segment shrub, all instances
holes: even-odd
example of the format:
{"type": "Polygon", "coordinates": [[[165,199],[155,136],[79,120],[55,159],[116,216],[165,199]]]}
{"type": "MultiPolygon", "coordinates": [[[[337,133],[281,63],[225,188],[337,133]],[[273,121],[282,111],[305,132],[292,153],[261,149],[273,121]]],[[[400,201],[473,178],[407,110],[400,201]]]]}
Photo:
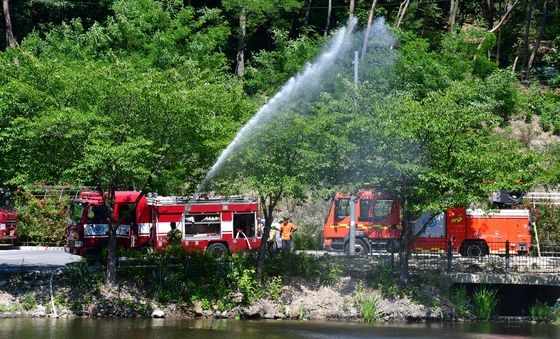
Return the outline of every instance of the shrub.
{"type": "Polygon", "coordinates": [[[271,300],[275,301],[279,299],[281,295],[282,289],[282,279],[280,276],[276,276],[269,279],[267,286],[267,293],[271,300]]]}
{"type": "Polygon", "coordinates": [[[313,280],[326,285],[336,284],[340,280],[342,271],[339,267],[344,263],[329,257],[317,257],[313,254],[289,252],[273,258],[270,258],[265,267],[268,276],[282,275],[284,277],[300,277],[309,280],[313,280]]]}
{"type": "Polygon", "coordinates": [[[66,242],[65,231],[67,220],[66,207],[66,199],[59,197],[38,198],[33,195],[30,189],[25,189],[16,193],[15,208],[19,218],[18,225],[18,235],[19,241],[29,241],[38,243],[60,245],[66,242]]]}
{"type": "Polygon", "coordinates": [[[322,249],[322,245],[320,237],[320,233],[315,235],[306,233],[300,233],[296,232],[294,235],[294,248],[297,250],[318,250],[322,249]]]}
{"type": "Polygon", "coordinates": [[[69,264],[67,269],[64,273],[64,276],[68,283],[68,285],[75,289],[80,293],[94,292],[98,288],[101,283],[101,278],[94,268],[84,261],[69,264]]]}
{"type": "Polygon", "coordinates": [[[465,288],[459,288],[452,293],[451,299],[455,308],[456,314],[462,317],[468,315],[469,311],[471,308],[470,302],[469,300],[468,293],[465,288]]]}
{"type": "Polygon", "coordinates": [[[24,310],[30,310],[35,308],[37,304],[37,303],[32,293],[26,293],[23,298],[22,301],[22,306],[24,310]]]}
{"type": "Polygon", "coordinates": [[[497,307],[498,301],[497,290],[489,289],[485,287],[482,287],[473,293],[473,311],[476,316],[480,319],[485,320],[489,320],[495,313],[497,307]]]}

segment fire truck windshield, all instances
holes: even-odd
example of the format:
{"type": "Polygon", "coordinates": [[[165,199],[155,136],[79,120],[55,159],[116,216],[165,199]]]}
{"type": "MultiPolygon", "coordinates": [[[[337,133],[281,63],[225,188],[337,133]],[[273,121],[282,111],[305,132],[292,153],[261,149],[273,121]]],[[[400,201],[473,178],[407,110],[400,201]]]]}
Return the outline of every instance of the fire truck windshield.
{"type": "Polygon", "coordinates": [[[387,217],[392,213],[393,200],[381,199],[360,199],[359,204],[360,212],[359,221],[373,221],[377,222],[381,221],[387,217]]]}
{"type": "Polygon", "coordinates": [[[87,223],[90,224],[107,224],[108,222],[108,217],[109,215],[107,206],[103,205],[89,205],[87,211],[87,223]]]}
{"type": "Polygon", "coordinates": [[[0,188],[0,208],[12,208],[13,206],[12,200],[11,198],[11,194],[10,190],[2,188],[0,188]]]}
{"type": "Polygon", "coordinates": [[[82,222],[82,218],[84,209],[84,207],[82,204],[75,202],[70,202],[70,204],[68,210],[68,224],[71,225],[78,225],[82,222]]]}

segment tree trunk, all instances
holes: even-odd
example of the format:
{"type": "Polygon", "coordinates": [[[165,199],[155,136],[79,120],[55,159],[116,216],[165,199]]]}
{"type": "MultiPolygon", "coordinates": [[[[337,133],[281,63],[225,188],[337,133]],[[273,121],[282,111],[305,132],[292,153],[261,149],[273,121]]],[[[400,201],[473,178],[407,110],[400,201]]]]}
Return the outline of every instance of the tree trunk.
{"type": "Polygon", "coordinates": [[[500,29],[502,25],[504,25],[513,10],[519,2],[521,0],[514,0],[514,1],[508,8],[505,13],[501,18],[497,25],[493,27],[493,28],[489,31],[493,33],[500,29]]]}
{"type": "Polygon", "coordinates": [[[330,19],[332,11],[332,0],[328,0],[328,6],[327,17],[325,29],[324,34],[325,38],[328,34],[330,23],[330,19]]]}
{"type": "Polygon", "coordinates": [[[311,7],[312,0],[307,0],[307,5],[305,10],[304,23],[304,27],[307,27],[309,22],[310,7],[311,7]]]}
{"type": "Polygon", "coordinates": [[[350,0],[349,9],[349,18],[350,22],[351,22],[354,16],[355,0],[350,0]]]}
{"type": "Polygon", "coordinates": [[[546,22],[547,14],[547,0],[544,0],[541,20],[538,33],[537,36],[531,55],[528,62],[527,68],[528,70],[531,68],[539,48],[542,37],[546,22]]]}
{"type": "Polygon", "coordinates": [[[529,37],[531,21],[532,17],[533,5],[533,0],[527,0],[526,19],[524,38],[524,45],[522,59],[522,68],[526,70],[529,45],[529,37]]]}
{"type": "MultiPolygon", "coordinates": [[[[117,277],[116,270],[118,258],[117,251],[117,246],[116,231],[118,226],[116,224],[113,220],[109,225],[109,234],[108,253],[107,274],[106,279],[106,283],[112,285],[116,285],[117,281],[117,277]]],[[[114,209],[110,209],[110,213],[112,213],[114,209]]]]}
{"type": "Polygon", "coordinates": [[[402,224],[401,245],[399,249],[399,275],[398,286],[402,288],[408,284],[410,276],[409,270],[410,242],[413,230],[410,226],[414,227],[412,223],[412,226],[408,221],[409,219],[407,209],[408,208],[407,201],[408,200],[401,196],[401,210],[403,211],[402,218],[402,224]]]}
{"type": "Polygon", "coordinates": [[[6,46],[9,47],[16,47],[16,41],[14,37],[9,9],[9,0],[3,0],[3,14],[5,19],[6,41],[6,46]]]}
{"type": "Polygon", "coordinates": [[[485,0],[486,9],[486,13],[488,28],[488,30],[492,29],[494,26],[494,14],[495,16],[494,1],[492,0],[485,0]]]}
{"type": "Polygon", "coordinates": [[[259,196],[260,203],[262,207],[265,219],[265,223],[261,240],[261,245],[258,252],[257,259],[256,272],[256,276],[259,281],[263,279],[263,272],[266,254],[268,249],[268,245],[267,241],[270,233],[270,230],[273,218],[273,212],[278,200],[270,194],[268,196],[262,195],[259,196]]]}
{"type": "Polygon", "coordinates": [[[452,32],[454,31],[454,28],[457,14],[459,6],[459,0],[451,0],[450,5],[449,19],[448,22],[449,31],[452,32]]]}
{"type": "Polygon", "coordinates": [[[498,62],[498,63],[500,62],[500,58],[501,34],[501,29],[499,29],[497,33],[496,48],[496,59],[498,62]]]}
{"type": "MultiPolygon", "coordinates": [[[[108,259],[106,277],[106,283],[112,285],[116,285],[117,281],[117,277],[116,270],[118,258],[117,253],[117,244],[116,233],[118,225],[114,217],[115,198],[116,194],[116,189],[111,189],[107,198],[108,199],[103,198],[108,211],[109,236],[108,249],[108,259]]],[[[104,192],[100,190],[100,194],[104,197],[104,192]]]]}
{"type": "Polygon", "coordinates": [[[399,28],[403,21],[408,7],[410,3],[410,0],[405,0],[400,6],[397,20],[396,27],[399,28]]]}
{"type": "Polygon", "coordinates": [[[237,59],[236,71],[236,75],[243,76],[245,71],[244,56],[244,51],[246,40],[246,10],[243,6],[240,11],[239,20],[239,32],[238,41],[237,54],[236,61],[237,59]]]}
{"type": "Polygon", "coordinates": [[[366,31],[364,37],[362,48],[361,59],[363,59],[365,55],[367,50],[367,46],[369,38],[371,32],[371,28],[377,2],[377,0],[372,0],[372,4],[368,18],[368,21],[366,31]]]}

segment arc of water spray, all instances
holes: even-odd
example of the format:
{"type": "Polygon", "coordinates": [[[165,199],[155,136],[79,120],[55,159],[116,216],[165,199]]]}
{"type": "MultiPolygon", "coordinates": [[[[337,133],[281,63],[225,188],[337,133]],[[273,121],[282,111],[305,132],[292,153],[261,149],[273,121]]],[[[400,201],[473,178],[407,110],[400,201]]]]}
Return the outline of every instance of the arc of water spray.
{"type": "Polygon", "coordinates": [[[302,72],[291,78],[287,82],[276,95],[257,111],[257,113],[240,129],[233,140],[221,154],[197,189],[198,192],[205,188],[209,181],[216,173],[230,154],[233,152],[240,143],[259,123],[273,115],[283,104],[293,99],[294,95],[300,95],[302,90],[309,92],[315,84],[317,86],[317,78],[321,76],[347,48],[351,41],[350,36],[358,19],[354,18],[348,22],[347,26],[339,29],[335,34],[328,47],[317,59],[314,63],[308,64],[302,72]]]}

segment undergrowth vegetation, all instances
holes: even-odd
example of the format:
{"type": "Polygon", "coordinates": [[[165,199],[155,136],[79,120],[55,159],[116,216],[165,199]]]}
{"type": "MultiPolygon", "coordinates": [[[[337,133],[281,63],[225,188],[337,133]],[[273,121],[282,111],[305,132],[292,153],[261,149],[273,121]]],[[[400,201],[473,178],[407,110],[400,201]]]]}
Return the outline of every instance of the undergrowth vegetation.
{"type": "MultiPolygon", "coordinates": [[[[300,278],[315,283],[325,285],[335,284],[340,281],[342,271],[338,262],[302,253],[279,253],[267,262],[265,276],[262,282],[257,279],[255,268],[256,256],[252,253],[240,253],[219,257],[210,256],[199,253],[186,253],[170,250],[162,254],[145,254],[131,253],[125,260],[121,260],[118,272],[121,286],[135,287],[145,297],[161,305],[171,303],[191,305],[199,303],[203,310],[211,309],[222,311],[229,310],[238,305],[248,305],[262,296],[278,302],[282,293],[283,279],[300,278]]],[[[73,311],[83,311],[85,306],[93,301],[100,292],[105,273],[103,266],[89,264],[85,261],[71,264],[64,274],[64,284],[70,288],[73,298],[62,298],[61,303],[66,303],[73,311]]],[[[121,306],[136,308],[141,306],[123,302],[121,306]]]]}

